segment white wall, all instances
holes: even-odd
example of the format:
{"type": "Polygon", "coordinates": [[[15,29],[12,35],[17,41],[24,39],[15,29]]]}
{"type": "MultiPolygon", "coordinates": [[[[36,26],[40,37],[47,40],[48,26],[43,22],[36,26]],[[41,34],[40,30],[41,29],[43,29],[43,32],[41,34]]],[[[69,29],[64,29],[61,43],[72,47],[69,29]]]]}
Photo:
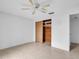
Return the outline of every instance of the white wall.
{"type": "MultiPolygon", "coordinates": [[[[70,41],[69,36],[70,38],[69,33],[69,15],[76,13],[79,13],[79,0],[53,0],[52,7],[53,5],[53,10],[55,13],[56,14],[52,15],[52,21],[53,19],[52,24],[53,22],[52,27],[52,43],[51,41],[52,47],[54,47],[59,48],[64,50],[69,51],[70,43],[70,41]]],[[[1,0],[0,10],[3,11],[11,13],[22,16],[28,16],[29,15],[30,17],[31,18],[30,14],[28,14],[30,12],[27,13],[21,10],[22,4],[21,6],[21,1],[23,3],[24,0],[19,0],[15,1],[17,0],[11,0],[13,1],[9,0],[7,1],[1,0]],[[8,3],[9,2],[11,3],[8,3]]],[[[44,16],[44,15],[43,13],[41,18],[40,14],[41,16],[41,13],[40,13],[36,15],[36,19],[39,20],[50,18],[48,15],[48,17],[44,16]]]]}
{"type": "Polygon", "coordinates": [[[79,14],[72,14],[74,15],[70,15],[70,42],[74,43],[78,43],[79,45],[79,14]]]}
{"type": "Polygon", "coordinates": [[[53,30],[52,33],[53,33],[52,38],[52,47],[58,48],[68,51],[70,50],[70,41],[69,36],[70,38],[69,33],[69,21],[70,19],[69,18],[70,14],[79,13],[79,0],[54,0],[53,3],[54,1],[53,6],[55,13],[52,18],[53,22],[52,29],[53,30]]]}
{"type": "Polygon", "coordinates": [[[1,12],[0,13],[0,49],[6,48],[14,46],[21,44],[28,43],[29,42],[33,42],[34,40],[34,24],[33,20],[32,20],[25,18],[20,17],[9,14],[1,12]]]}

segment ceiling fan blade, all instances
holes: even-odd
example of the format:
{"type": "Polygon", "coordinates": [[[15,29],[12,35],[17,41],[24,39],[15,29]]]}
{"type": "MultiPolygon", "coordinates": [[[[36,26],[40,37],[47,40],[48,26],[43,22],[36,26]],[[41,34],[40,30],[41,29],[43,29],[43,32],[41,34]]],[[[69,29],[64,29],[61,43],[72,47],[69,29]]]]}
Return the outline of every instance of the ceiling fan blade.
{"type": "Polygon", "coordinates": [[[41,11],[43,13],[47,13],[47,9],[42,8],[38,10],[41,11]]]}
{"type": "Polygon", "coordinates": [[[34,0],[35,5],[36,4],[39,4],[39,0],[34,0]]]}
{"type": "Polygon", "coordinates": [[[31,13],[34,15],[36,11],[35,10],[31,13]]]}
{"type": "Polygon", "coordinates": [[[45,8],[40,8],[44,11],[47,11],[47,9],[45,8]]]}
{"type": "Polygon", "coordinates": [[[30,10],[30,8],[22,8],[22,10],[30,10]]]}
{"type": "Polygon", "coordinates": [[[39,10],[43,13],[45,13],[47,12],[43,10],[39,10]]]}
{"type": "Polygon", "coordinates": [[[33,1],[31,0],[28,1],[33,5],[33,1]]]}
{"type": "Polygon", "coordinates": [[[33,6],[26,4],[22,4],[22,6],[31,7],[33,6]]]}
{"type": "Polygon", "coordinates": [[[50,7],[50,4],[48,4],[46,5],[42,6],[45,8],[50,7]]]}

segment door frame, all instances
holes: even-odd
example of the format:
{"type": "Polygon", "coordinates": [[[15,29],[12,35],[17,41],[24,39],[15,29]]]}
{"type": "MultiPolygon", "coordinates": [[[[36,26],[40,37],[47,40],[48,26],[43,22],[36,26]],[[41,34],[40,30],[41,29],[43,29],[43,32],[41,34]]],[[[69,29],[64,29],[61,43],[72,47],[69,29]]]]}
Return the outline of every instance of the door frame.
{"type": "MultiPolygon", "coordinates": [[[[53,35],[53,25],[52,27],[53,23],[51,18],[51,41],[50,45],[52,45],[52,43],[53,39],[52,41],[53,37],[52,38],[53,35]]],[[[39,21],[35,21],[35,43],[36,41],[36,22],[44,21],[45,20],[41,20],[39,21]]]]}

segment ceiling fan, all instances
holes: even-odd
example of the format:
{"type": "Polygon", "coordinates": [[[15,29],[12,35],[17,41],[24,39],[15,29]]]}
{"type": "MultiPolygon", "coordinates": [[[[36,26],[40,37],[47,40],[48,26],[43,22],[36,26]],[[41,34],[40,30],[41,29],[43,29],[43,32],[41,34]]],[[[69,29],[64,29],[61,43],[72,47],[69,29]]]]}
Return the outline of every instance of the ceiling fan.
{"type": "Polygon", "coordinates": [[[34,15],[36,12],[36,10],[43,12],[41,13],[46,13],[50,15],[55,13],[53,12],[48,12],[48,8],[50,7],[50,4],[41,5],[38,0],[28,0],[30,4],[29,7],[27,4],[26,7],[22,8],[22,10],[33,10],[32,14],[34,15]]]}

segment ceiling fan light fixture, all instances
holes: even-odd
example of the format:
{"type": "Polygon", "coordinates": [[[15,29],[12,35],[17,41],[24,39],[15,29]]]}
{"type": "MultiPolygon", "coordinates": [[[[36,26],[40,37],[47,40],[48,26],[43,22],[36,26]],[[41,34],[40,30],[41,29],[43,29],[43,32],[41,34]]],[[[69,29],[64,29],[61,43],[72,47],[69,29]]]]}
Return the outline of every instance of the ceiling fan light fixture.
{"type": "Polygon", "coordinates": [[[35,2],[35,7],[37,10],[40,6],[40,4],[36,3],[35,2]]]}
{"type": "MultiPolygon", "coordinates": [[[[26,6],[26,8],[22,8],[23,10],[29,10],[32,9],[34,11],[32,12],[33,15],[36,13],[36,10],[41,11],[42,13],[47,13],[47,14],[51,15],[51,14],[54,14],[54,12],[49,12],[50,9],[49,9],[50,8],[50,3],[47,3],[47,4],[42,5],[40,4],[39,0],[28,0],[30,2],[31,6],[29,6],[29,8],[26,6]],[[31,8],[30,8],[31,7],[31,8]],[[48,12],[49,12],[49,13],[48,12]]],[[[41,0],[42,1],[42,0],[41,0]]]]}

